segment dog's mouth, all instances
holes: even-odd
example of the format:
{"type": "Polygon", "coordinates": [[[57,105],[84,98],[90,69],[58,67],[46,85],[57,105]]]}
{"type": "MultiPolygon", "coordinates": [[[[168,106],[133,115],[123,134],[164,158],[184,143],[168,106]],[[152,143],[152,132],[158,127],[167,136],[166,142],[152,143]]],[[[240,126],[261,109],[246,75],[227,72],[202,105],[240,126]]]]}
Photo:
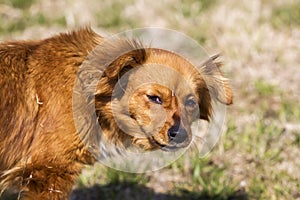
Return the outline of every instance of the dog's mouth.
{"type": "Polygon", "coordinates": [[[186,143],[181,143],[179,144],[171,142],[172,143],[165,145],[167,144],[162,144],[159,142],[153,137],[151,137],[151,139],[156,146],[160,149],[164,151],[171,152],[177,151],[177,150],[185,147],[189,145],[186,143]]]}

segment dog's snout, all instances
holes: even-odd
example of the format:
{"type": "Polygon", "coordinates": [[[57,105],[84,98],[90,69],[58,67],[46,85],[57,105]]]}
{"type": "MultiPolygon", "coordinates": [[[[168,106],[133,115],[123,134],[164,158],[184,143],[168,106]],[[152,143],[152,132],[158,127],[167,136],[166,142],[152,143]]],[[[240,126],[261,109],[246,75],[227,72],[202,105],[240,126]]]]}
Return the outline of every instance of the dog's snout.
{"type": "Polygon", "coordinates": [[[168,134],[170,141],[172,141],[176,143],[182,143],[186,140],[188,136],[187,131],[178,124],[177,126],[177,124],[173,126],[168,130],[168,134]]]}

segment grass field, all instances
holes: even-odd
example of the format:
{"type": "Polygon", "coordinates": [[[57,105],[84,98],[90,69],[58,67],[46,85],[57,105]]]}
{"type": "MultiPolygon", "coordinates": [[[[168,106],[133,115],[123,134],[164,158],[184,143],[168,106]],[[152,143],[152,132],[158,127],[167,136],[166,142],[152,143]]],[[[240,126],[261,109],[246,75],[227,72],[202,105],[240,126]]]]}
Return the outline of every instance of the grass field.
{"type": "Polygon", "coordinates": [[[221,53],[225,71],[234,89],[234,104],[227,109],[226,129],[215,148],[204,158],[199,158],[197,151],[190,151],[169,166],[158,171],[144,174],[133,174],[117,171],[98,164],[92,167],[87,167],[79,178],[73,192],[71,200],[90,199],[166,200],[179,199],[256,199],[285,200],[300,199],[300,78],[300,0],[261,0],[245,1],[229,0],[225,1],[215,0],[164,0],[160,2],[148,0],[142,1],[124,0],[86,1],[74,0],[59,1],[31,0],[0,0],[0,40],[10,39],[43,38],[50,35],[84,25],[89,24],[98,32],[115,33],[134,28],[155,26],[173,29],[185,33],[199,42],[210,54],[221,53]]]}

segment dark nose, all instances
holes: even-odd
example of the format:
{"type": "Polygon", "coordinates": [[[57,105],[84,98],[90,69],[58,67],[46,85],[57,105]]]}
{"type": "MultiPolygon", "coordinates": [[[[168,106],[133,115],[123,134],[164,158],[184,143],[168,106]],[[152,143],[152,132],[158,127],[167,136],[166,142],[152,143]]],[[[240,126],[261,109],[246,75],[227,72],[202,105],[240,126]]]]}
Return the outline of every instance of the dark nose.
{"type": "Polygon", "coordinates": [[[184,128],[180,127],[179,123],[173,126],[168,130],[168,134],[170,141],[172,141],[176,143],[182,143],[186,140],[188,136],[187,132],[184,128]]]}

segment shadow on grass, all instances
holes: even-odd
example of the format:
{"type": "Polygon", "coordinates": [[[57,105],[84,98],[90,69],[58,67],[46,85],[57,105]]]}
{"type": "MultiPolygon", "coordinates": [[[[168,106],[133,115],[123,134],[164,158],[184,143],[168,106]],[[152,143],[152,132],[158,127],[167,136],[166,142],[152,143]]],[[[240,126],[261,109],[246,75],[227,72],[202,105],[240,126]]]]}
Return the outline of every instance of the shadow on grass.
{"type": "Polygon", "coordinates": [[[98,185],[88,188],[81,188],[75,189],[72,193],[71,200],[120,200],[118,199],[127,200],[214,200],[248,200],[248,195],[243,191],[237,191],[230,195],[210,195],[205,193],[197,192],[192,192],[184,190],[179,191],[175,194],[171,194],[155,193],[152,189],[145,186],[131,183],[125,183],[114,184],[110,184],[102,186],[98,185]]]}
{"type": "MultiPolygon", "coordinates": [[[[75,189],[72,193],[70,200],[121,200],[119,199],[126,200],[248,200],[248,195],[243,191],[236,191],[229,195],[211,195],[206,193],[196,192],[192,192],[184,190],[177,191],[176,194],[171,194],[155,193],[152,189],[145,186],[132,183],[128,183],[124,182],[125,183],[103,185],[105,186],[98,185],[88,188],[81,188],[75,189]]],[[[8,192],[3,195],[0,200],[18,200],[18,193],[8,192]]]]}

